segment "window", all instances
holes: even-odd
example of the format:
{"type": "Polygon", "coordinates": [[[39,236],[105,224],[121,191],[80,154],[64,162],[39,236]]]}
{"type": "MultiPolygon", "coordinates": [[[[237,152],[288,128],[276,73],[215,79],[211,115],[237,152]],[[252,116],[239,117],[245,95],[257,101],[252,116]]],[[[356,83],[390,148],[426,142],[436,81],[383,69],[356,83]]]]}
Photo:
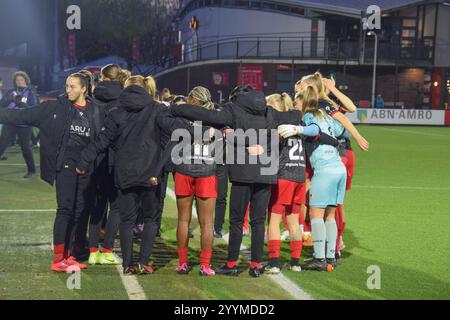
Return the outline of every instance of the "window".
{"type": "Polygon", "coordinates": [[[416,34],[416,31],[413,29],[404,29],[402,32],[402,37],[405,38],[415,38],[416,34]]]}

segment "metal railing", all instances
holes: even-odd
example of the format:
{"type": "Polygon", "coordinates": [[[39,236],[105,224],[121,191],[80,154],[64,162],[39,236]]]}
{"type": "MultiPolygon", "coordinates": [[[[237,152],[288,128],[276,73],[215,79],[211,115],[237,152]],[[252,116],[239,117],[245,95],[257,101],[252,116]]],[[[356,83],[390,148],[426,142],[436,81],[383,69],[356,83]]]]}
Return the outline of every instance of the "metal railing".
{"type": "MultiPolygon", "coordinates": [[[[197,46],[186,43],[181,57],[170,57],[160,66],[153,69],[148,73],[153,74],[165,69],[180,65],[194,62],[227,59],[280,59],[313,60],[352,61],[360,61],[363,52],[363,48],[357,39],[328,38],[282,37],[265,37],[257,38],[242,37],[233,39],[224,39],[202,43],[197,46]]],[[[379,60],[392,63],[411,59],[427,61],[432,60],[432,48],[420,43],[413,47],[399,47],[387,42],[380,41],[379,60]]],[[[373,58],[373,41],[366,41],[364,48],[364,63],[370,63],[373,58]]]]}

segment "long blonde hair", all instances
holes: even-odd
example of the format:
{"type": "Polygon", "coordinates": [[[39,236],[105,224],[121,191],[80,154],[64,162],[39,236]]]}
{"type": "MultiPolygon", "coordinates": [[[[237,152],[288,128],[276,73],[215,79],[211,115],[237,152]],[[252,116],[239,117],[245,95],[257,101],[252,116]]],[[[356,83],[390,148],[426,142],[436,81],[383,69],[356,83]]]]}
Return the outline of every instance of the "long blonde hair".
{"type": "Polygon", "coordinates": [[[125,88],[126,88],[132,85],[136,85],[141,87],[145,89],[155,100],[157,91],[156,87],[156,83],[155,80],[151,77],[146,78],[140,75],[135,75],[137,76],[132,76],[127,79],[125,83],[125,88]]]}
{"type": "Polygon", "coordinates": [[[210,92],[207,88],[199,86],[194,88],[193,88],[189,94],[188,97],[193,98],[201,102],[201,107],[202,107],[206,109],[211,110],[215,109],[215,106],[212,100],[210,92]]]}
{"type": "Polygon", "coordinates": [[[317,89],[317,92],[319,96],[319,100],[325,100],[335,108],[337,109],[338,107],[336,103],[331,99],[329,97],[329,90],[324,86],[322,81],[323,77],[321,73],[320,72],[316,72],[316,73],[306,76],[301,79],[301,84],[305,83],[306,86],[310,85],[317,89]]]}
{"type": "Polygon", "coordinates": [[[313,115],[317,117],[321,117],[322,115],[318,108],[319,102],[319,97],[314,88],[312,85],[308,85],[308,86],[298,93],[296,97],[302,101],[302,111],[304,114],[308,113],[312,113],[313,115]]]}
{"type": "Polygon", "coordinates": [[[273,94],[269,96],[266,97],[267,104],[282,112],[286,112],[293,109],[293,102],[289,94],[287,93],[283,93],[281,94],[273,94]]]}

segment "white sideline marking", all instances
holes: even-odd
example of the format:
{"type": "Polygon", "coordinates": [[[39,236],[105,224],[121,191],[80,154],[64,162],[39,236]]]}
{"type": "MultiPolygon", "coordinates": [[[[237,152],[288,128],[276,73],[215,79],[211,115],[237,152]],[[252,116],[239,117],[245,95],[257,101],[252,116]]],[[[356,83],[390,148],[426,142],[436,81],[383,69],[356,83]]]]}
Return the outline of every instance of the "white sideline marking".
{"type": "Polygon", "coordinates": [[[121,265],[116,265],[116,268],[119,274],[122,281],[122,283],[126,290],[129,300],[148,300],[148,299],[142,287],[139,283],[136,276],[132,275],[125,275],[123,274],[123,270],[121,265]]]}
{"type": "MultiPolygon", "coordinates": [[[[276,275],[270,275],[267,277],[278,285],[288,293],[296,300],[314,300],[312,296],[307,293],[303,290],[294,282],[282,273],[276,275]]],[[[226,241],[227,245],[229,241],[229,234],[227,234],[222,237],[226,241]]],[[[249,249],[243,244],[241,244],[241,251],[249,249]]]]}
{"type": "Polygon", "coordinates": [[[429,187],[411,186],[379,186],[359,185],[353,185],[351,186],[355,188],[368,189],[384,189],[405,190],[418,190],[427,191],[425,190],[432,191],[450,191],[450,188],[429,187]]]}
{"type": "MultiPolygon", "coordinates": [[[[299,287],[299,286],[287,277],[281,273],[279,275],[271,276],[267,277],[277,284],[288,293],[296,300],[313,300],[313,298],[299,287]]],[[[167,195],[172,199],[176,201],[176,197],[174,191],[167,187],[167,195]]],[[[228,245],[229,239],[229,234],[222,236],[228,245]]],[[[247,247],[243,244],[241,244],[240,250],[247,250],[247,247]]],[[[196,210],[194,206],[193,211],[193,215],[196,215],[196,210]]]]}
{"type": "MultiPolygon", "coordinates": [[[[121,265],[117,265],[116,268],[120,276],[123,285],[125,289],[130,300],[148,300],[146,295],[143,289],[134,275],[124,275],[123,270],[121,265]]],[[[53,212],[57,209],[41,209],[29,210],[23,209],[25,210],[0,210],[0,213],[29,212],[53,212]]],[[[47,249],[47,246],[44,247],[47,249]]],[[[48,246],[49,248],[52,246],[48,246]]]]}

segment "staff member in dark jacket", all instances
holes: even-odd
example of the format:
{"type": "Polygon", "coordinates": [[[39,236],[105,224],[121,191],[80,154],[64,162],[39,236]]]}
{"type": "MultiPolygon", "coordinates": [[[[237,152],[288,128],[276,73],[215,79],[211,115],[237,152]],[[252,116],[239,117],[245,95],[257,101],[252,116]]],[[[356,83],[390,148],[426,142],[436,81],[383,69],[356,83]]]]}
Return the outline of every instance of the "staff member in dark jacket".
{"type": "MultiPolygon", "coordinates": [[[[265,165],[257,157],[257,163],[251,165],[249,153],[247,154],[245,164],[227,164],[229,169],[229,177],[232,184],[230,200],[230,239],[228,249],[228,263],[216,271],[220,273],[234,275],[238,273],[237,266],[242,240],[242,230],[246,209],[249,202],[251,207],[250,212],[252,231],[251,261],[249,274],[254,277],[259,277],[263,271],[260,265],[263,259],[264,241],[264,226],[267,208],[270,197],[271,185],[277,183],[277,171],[265,174],[261,174],[263,168],[267,169],[273,164],[265,165]]],[[[245,131],[250,129],[261,130],[268,129],[269,139],[278,139],[278,135],[272,136],[269,129],[276,129],[279,124],[287,123],[298,124],[301,120],[301,113],[297,111],[283,113],[277,112],[273,109],[266,106],[265,96],[261,93],[256,92],[250,87],[236,88],[232,94],[230,103],[225,105],[219,110],[206,110],[200,107],[188,105],[171,108],[171,112],[176,116],[181,116],[193,121],[200,120],[204,122],[203,124],[215,127],[219,129],[227,126],[235,130],[240,129],[245,131]]],[[[263,153],[267,156],[277,159],[277,150],[270,150],[269,146],[263,153]]],[[[233,159],[237,159],[236,152],[233,159]]]]}
{"type": "Polygon", "coordinates": [[[115,152],[114,161],[115,184],[119,190],[118,200],[121,218],[120,231],[121,248],[123,256],[123,266],[125,274],[146,274],[153,273],[153,268],[148,263],[158,228],[158,200],[155,187],[151,185],[150,179],[156,177],[156,169],[160,154],[160,131],[156,123],[157,114],[161,111],[161,106],[149,95],[145,78],[141,76],[133,76],[126,81],[125,88],[120,98],[120,107],[116,108],[110,112],[100,135],[83,153],[77,168],[78,174],[85,174],[97,156],[112,146],[115,152]],[[144,214],[144,227],[138,264],[132,265],[133,227],[138,215],[139,202],[141,202],[144,214]]]}
{"type": "MultiPolygon", "coordinates": [[[[111,265],[121,264],[121,260],[113,252],[114,240],[118,232],[120,221],[120,211],[117,199],[118,193],[114,180],[114,152],[112,148],[108,148],[104,155],[104,157],[94,173],[97,189],[97,196],[96,207],[90,218],[89,225],[89,245],[90,251],[89,264],[94,265],[96,264],[111,265]],[[105,235],[101,253],[99,250],[99,239],[101,226],[106,213],[108,202],[110,209],[105,228],[105,235]]],[[[120,96],[123,91],[123,86],[128,76],[127,72],[121,69],[119,65],[111,64],[102,68],[100,81],[95,88],[93,93],[94,97],[105,116],[101,121],[103,126],[109,113],[120,106],[120,96]]]]}
{"type": "Polygon", "coordinates": [[[40,151],[41,167],[41,178],[53,186],[56,179],[57,212],[54,227],[53,241],[54,247],[54,257],[51,270],[58,272],[66,272],[68,267],[74,265],[80,268],[85,268],[86,266],[77,262],[70,254],[73,237],[73,232],[83,211],[91,208],[90,195],[91,177],[78,177],[75,171],[75,165],[79,160],[81,152],[99,131],[100,112],[97,107],[86,99],[87,81],[84,75],[74,74],[67,79],[66,86],[66,96],[61,96],[55,101],[49,101],[35,107],[27,109],[0,109],[0,121],[6,124],[34,126],[40,129],[41,135],[41,147],[40,151]]]}
{"type": "MultiPolygon", "coordinates": [[[[11,141],[13,139],[18,136],[23,156],[27,166],[28,173],[23,178],[31,178],[36,174],[36,170],[31,147],[32,128],[28,126],[5,124],[2,130],[2,133],[0,139],[0,156],[3,155],[11,141]]],[[[30,86],[30,78],[25,72],[19,71],[13,74],[14,89],[9,91],[6,95],[0,102],[0,108],[15,109],[24,109],[29,108],[37,104],[37,99],[30,86]]]]}

